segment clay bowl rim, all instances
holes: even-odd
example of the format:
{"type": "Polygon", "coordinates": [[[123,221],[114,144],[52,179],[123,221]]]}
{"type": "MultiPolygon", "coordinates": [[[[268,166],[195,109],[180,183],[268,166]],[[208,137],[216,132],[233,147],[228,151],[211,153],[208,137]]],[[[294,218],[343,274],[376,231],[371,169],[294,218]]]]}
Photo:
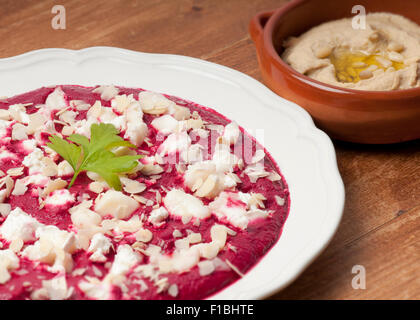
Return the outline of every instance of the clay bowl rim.
{"type": "Polygon", "coordinates": [[[267,22],[262,29],[263,45],[270,56],[278,64],[279,68],[282,73],[288,72],[304,86],[309,86],[316,90],[328,91],[328,93],[333,93],[344,96],[343,98],[348,97],[364,99],[381,100],[395,100],[407,98],[413,98],[417,96],[420,98],[420,87],[390,91],[375,91],[367,90],[349,89],[324,83],[311,78],[296,71],[281,58],[274,46],[273,39],[274,28],[278,21],[288,13],[303,3],[311,1],[312,0],[293,0],[281,7],[271,11],[272,13],[268,18],[267,22]]]}

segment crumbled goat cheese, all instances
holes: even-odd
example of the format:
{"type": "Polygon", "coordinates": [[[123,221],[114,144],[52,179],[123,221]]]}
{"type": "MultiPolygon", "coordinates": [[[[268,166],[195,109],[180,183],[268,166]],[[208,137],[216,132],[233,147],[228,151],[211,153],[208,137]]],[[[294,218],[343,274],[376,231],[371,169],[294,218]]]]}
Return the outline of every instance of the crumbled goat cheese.
{"type": "Polygon", "coordinates": [[[51,113],[56,110],[61,110],[65,109],[68,105],[67,98],[66,100],[65,94],[61,88],[57,87],[51,94],[49,94],[46,100],[45,105],[41,110],[46,116],[50,117],[51,113]]]}
{"type": "Polygon", "coordinates": [[[101,99],[108,101],[115,97],[119,92],[118,88],[112,85],[107,85],[103,86],[100,86],[92,91],[92,92],[101,94],[101,99]]]}
{"type": "Polygon", "coordinates": [[[50,267],[47,269],[52,272],[69,272],[72,270],[73,264],[72,254],[77,250],[76,238],[74,233],[61,230],[55,226],[51,225],[39,227],[36,231],[36,237],[38,240],[33,245],[27,246],[21,254],[31,260],[38,261],[48,264],[50,267]]]}
{"type": "Polygon", "coordinates": [[[210,213],[208,209],[203,203],[202,201],[194,196],[184,192],[183,190],[177,189],[173,189],[167,193],[163,201],[166,208],[171,215],[177,216],[181,218],[186,217],[191,217],[200,219],[204,219],[210,216],[210,213]]]}
{"type": "Polygon", "coordinates": [[[47,205],[60,206],[75,202],[75,198],[73,194],[72,195],[68,189],[60,189],[62,190],[57,190],[52,192],[46,199],[45,202],[47,205]]]}
{"type": "Polygon", "coordinates": [[[25,242],[36,240],[35,233],[37,229],[41,224],[37,220],[26,213],[18,207],[11,211],[8,215],[6,219],[0,227],[0,233],[2,237],[8,241],[21,240],[25,242]]]}
{"type": "Polygon", "coordinates": [[[47,297],[51,300],[65,300],[71,297],[73,290],[71,287],[69,290],[67,283],[65,274],[61,274],[49,280],[44,280],[42,281],[42,285],[46,292],[47,297]]]}
{"type": "Polygon", "coordinates": [[[129,270],[142,261],[142,255],[136,252],[134,252],[130,245],[120,245],[117,250],[117,254],[115,256],[110,272],[111,275],[125,275],[129,270]]]}
{"type": "Polygon", "coordinates": [[[165,135],[168,135],[177,131],[179,123],[177,120],[170,115],[164,115],[162,116],[154,119],[151,124],[156,130],[165,135]]]}
{"type": "Polygon", "coordinates": [[[241,193],[227,192],[222,192],[214,201],[209,204],[210,211],[223,221],[225,220],[234,226],[242,229],[246,229],[249,223],[254,220],[260,218],[265,218],[268,216],[268,212],[259,209],[255,207],[248,208],[248,204],[245,199],[245,195],[241,193]]]}
{"type": "Polygon", "coordinates": [[[112,248],[112,243],[109,238],[105,236],[101,233],[97,233],[92,237],[90,245],[87,251],[92,253],[92,255],[88,258],[92,261],[97,262],[106,262],[106,259],[108,259],[104,256],[109,253],[111,246],[112,248]]]}
{"type": "Polygon", "coordinates": [[[108,214],[114,216],[115,218],[122,219],[128,218],[139,206],[138,202],[126,195],[121,192],[113,190],[109,190],[102,195],[99,195],[96,201],[95,207],[95,211],[103,216],[108,214]]]}
{"type": "Polygon", "coordinates": [[[183,159],[186,159],[187,157],[186,153],[191,145],[191,139],[186,131],[179,133],[173,133],[169,135],[166,139],[159,147],[158,152],[161,156],[175,154],[177,151],[183,159]]]}

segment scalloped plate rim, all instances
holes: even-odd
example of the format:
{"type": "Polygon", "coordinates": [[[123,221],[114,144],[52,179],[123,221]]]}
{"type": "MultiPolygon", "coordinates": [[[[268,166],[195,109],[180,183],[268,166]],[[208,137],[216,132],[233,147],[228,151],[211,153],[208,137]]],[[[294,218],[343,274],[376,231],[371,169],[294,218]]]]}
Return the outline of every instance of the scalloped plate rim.
{"type": "MultiPolygon", "coordinates": [[[[217,75],[221,74],[230,77],[230,81],[235,82],[243,88],[251,86],[255,97],[260,99],[265,105],[282,113],[292,120],[298,129],[297,138],[308,139],[317,147],[319,157],[322,157],[321,166],[322,178],[330,192],[334,193],[335,198],[329,202],[329,210],[323,223],[324,233],[304,248],[300,254],[300,261],[294,270],[287,275],[280,274],[278,283],[271,283],[259,292],[251,293],[237,293],[236,297],[243,299],[260,299],[284,288],[292,282],[318,257],[331,241],[340,223],[343,213],[345,197],[344,192],[344,186],[337,165],[335,151],[331,140],[324,132],[316,128],[309,114],[301,107],[278,96],[257,80],[236,70],[221,65],[196,58],[172,54],[146,53],[113,47],[91,47],[78,50],[55,48],[38,49],[14,56],[0,59],[0,70],[10,71],[17,68],[23,68],[27,65],[49,57],[58,57],[62,59],[71,59],[75,62],[80,63],[87,57],[92,58],[106,56],[106,57],[123,59],[127,57],[142,60],[159,61],[163,64],[170,64],[175,62],[186,65],[190,68],[202,68],[201,72],[217,75]],[[281,107],[271,106],[264,102],[268,99],[278,101],[281,107]]],[[[232,290],[233,283],[209,298],[212,299],[223,299],[225,291],[232,290]]],[[[293,195],[290,203],[293,207],[293,195]]],[[[284,228],[287,229],[287,220],[284,228]]],[[[274,246],[278,245],[278,241],[274,246]]],[[[299,258],[299,254],[295,259],[299,258]]]]}

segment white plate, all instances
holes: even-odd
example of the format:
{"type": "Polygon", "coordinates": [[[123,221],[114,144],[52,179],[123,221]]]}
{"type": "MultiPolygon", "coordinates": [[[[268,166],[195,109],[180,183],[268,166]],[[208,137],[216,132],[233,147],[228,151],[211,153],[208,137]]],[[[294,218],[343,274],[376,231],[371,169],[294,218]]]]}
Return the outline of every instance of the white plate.
{"type": "Polygon", "coordinates": [[[321,253],[333,236],[341,219],[344,203],[344,187],[337,168],[334,148],[328,136],[315,127],[309,115],[300,107],[279,97],[257,81],[237,71],[212,63],[193,58],[171,55],[149,54],[108,47],[96,47],[77,51],[58,49],[46,49],[0,60],[0,96],[11,96],[44,86],[62,84],[96,85],[103,84],[112,84],[130,87],[139,87],[184,98],[214,109],[235,120],[264,144],[278,164],[290,188],[291,200],[291,210],[280,239],[264,258],[242,279],[210,298],[213,299],[256,299],[265,297],[287,286],[321,253]]]}

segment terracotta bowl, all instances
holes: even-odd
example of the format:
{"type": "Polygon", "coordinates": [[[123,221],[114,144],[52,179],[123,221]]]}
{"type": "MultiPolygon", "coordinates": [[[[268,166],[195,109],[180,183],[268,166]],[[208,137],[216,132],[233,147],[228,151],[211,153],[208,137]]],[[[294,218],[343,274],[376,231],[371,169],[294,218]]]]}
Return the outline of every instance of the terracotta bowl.
{"type": "Polygon", "coordinates": [[[312,27],[324,22],[345,17],[352,17],[352,7],[357,4],[365,6],[367,12],[389,12],[402,15],[420,24],[420,4],[418,0],[357,0],[295,0],[274,11],[260,13],[254,17],[250,24],[250,33],[256,47],[260,67],[264,81],[269,88],[286,99],[292,101],[305,108],[313,117],[318,127],[329,133],[331,137],[346,141],[361,143],[380,144],[401,142],[420,138],[420,88],[392,91],[367,91],[346,89],[319,82],[301,74],[294,70],[281,59],[283,41],[290,36],[298,36],[312,27]]]}

